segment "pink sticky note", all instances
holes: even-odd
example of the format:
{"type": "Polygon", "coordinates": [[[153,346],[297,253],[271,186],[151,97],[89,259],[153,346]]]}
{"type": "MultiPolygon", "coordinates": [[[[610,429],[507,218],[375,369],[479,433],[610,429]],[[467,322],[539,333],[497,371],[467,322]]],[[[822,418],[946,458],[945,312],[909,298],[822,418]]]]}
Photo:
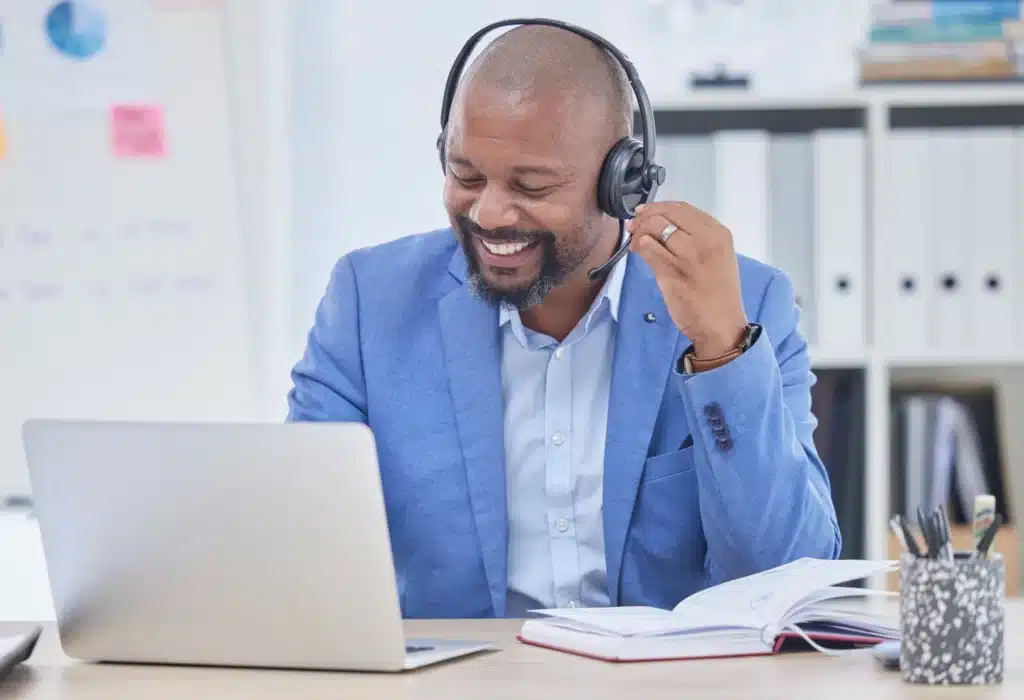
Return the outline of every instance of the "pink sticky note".
{"type": "Polygon", "coordinates": [[[0,114],[0,160],[4,159],[6,155],[7,151],[7,142],[5,132],[5,128],[3,118],[0,114]]]}
{"type": "Polygon", "coordinates": [[[112,109],[112,143],[114,155],[119,158],[150,157],[165,157],[166,151],[163,110],[158,106],[138,105],[117,105],[112,109]]]}

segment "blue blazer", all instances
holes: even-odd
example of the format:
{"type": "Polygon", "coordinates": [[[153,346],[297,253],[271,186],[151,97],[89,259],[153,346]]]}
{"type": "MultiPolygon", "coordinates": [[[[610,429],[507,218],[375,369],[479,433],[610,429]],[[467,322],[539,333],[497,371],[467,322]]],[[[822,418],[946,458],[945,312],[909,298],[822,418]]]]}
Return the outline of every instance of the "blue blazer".
{"type": "MultiPolygon", "coordinates": [[[[635,254],[627,257],[612,373],[604,469],[604,528],[610,603],[670,607],[701,588],[806,556],[836,558],[842,546],[827,475],[813,445],[810,389],[814,380],[790,280],[781,271],[742,256],[738,259],[747,318],[763,325],[763,334],[750,350],[726,366],[692,376],[678,374],[675,362],[691,342],[673,324],[650,268],[635,254]]],[[[450,228],[353,251],[336,262],[309,335],[307,349],[292,371],[288,418],[297,421],[361,421],[375,432],[403,616],[436,618],[504,616],[507,580],[507,528],[498,310],[476,298],[467,284],[466,260],[450,228]]]]}

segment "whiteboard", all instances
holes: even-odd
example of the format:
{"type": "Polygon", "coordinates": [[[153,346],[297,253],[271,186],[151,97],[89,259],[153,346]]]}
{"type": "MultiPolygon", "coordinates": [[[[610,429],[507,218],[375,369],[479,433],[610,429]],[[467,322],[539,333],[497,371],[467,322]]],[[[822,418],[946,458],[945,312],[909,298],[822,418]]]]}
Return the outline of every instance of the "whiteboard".
{"type": "MultiPolygon", "coordinates": [[[[108,35],[102,50],[85,59],[70,60],[46,34],[46,17],[57,3],[44,0],[0,0],[3,48],[0,52],[0,121],[6,148],[0,156],[0,495],[29,492],[20,429],[27,418],[71,418],[213,420],[250,419],[254,414],[254,367],[234,156],[222,9],[217,3],[164,0],[106,0],[89,4],[103,14],[108,35]]],[[[89,44],[70,45],[72,52],[89,44]]]]}

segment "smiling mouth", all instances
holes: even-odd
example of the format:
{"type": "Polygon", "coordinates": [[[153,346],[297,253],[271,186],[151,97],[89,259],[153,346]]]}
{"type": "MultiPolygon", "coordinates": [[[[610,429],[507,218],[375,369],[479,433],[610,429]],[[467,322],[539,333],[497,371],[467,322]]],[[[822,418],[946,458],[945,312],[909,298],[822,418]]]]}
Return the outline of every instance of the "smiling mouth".
{"type": "Polygon", "coordinates": [[[497,255],[513,255],[522,251],[531,245],[531,242],[526,241],[507,243],[494,243],[481,239],[481,242],[488,251],[497,255]]]}
{"type": "Polygon", "coordinates": [[[488,241],[482,238],[478,238],[483,246],[491,253],[495,255],[506,256],[511,256],[521,252],[535,245],[538,241],[532,240],[509,242],[494,242],[488,241]]]}

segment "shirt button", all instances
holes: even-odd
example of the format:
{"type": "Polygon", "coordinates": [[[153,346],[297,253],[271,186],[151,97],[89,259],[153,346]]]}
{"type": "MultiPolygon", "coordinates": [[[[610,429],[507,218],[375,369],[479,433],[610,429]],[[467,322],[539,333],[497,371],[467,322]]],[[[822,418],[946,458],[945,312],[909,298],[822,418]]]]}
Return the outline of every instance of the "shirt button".
{"type": "Polygon", "coordinates": [[[561,518],[556,521],[556,527],[559,532],[566,532],[569,528],[569,524],[568,520],[564,518],[561,518]]]}
{"type": "Polygon", "coordinates": [[[564,348],[560,347],[554,351],[554,356],[556,360],[561,358],[563,354],[563,349],[564,348]]]}
{"type": "Polygon", "coordinates": [[[556,445],[561,445],[564,441],[564,436],[559,432],[555,432],[551,438],[552,442],[556,445]]]}
{"type": "Polygon", "coordinates": [[[572,601],[569,601],[568,606],[570,608],[574,608],[578,607],[578,602],[574,600],[570,600],[572,601]]]}

